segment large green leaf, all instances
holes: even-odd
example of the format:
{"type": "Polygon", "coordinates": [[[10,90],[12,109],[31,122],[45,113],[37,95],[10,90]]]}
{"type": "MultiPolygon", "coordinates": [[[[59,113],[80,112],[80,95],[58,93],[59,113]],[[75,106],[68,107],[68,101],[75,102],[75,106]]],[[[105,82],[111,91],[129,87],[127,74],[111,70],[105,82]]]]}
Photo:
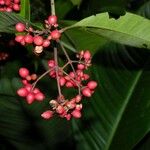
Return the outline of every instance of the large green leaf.
{"type": "Polygon", "coordinates": [[[76,139],[78,144],[76,148],[79,150],[131,150],[150,130],[150,92],[149,94],[150,86],[150,73],[149,69],[150,61],[150,53],[143,52],[140,50],[127,50],[122,46],[118,46],[114,44],[109,44],[105,48],[95,55],[94,60],[96,62],[92,68],[92,78],[98,82],[98,87],[93,96],[90,100],[84,100],[90,103],[85,105],[84,110],[83,119],[79,121],[74,121],[73,124],[76,139]]]}
{"type": "Polygon", "coordinates": [[[80,21],[71,27],[81,27],[85,28],[89,31],[106,38],[117,42],[120,43],[132,46],[139,47],[144,47],[150,49],[150,20],[146,19],[145,18],[134,14],[128,13],[126,13],[126,15],[121,17],[117,20],[116,20],[112,18],[110,19],[108,14],[106,13],[100,13],[102,14],[97,14],[97,15],[86,18],[80,21]]]}
{"type": "Polygon", "coordinates": [[[28,20],[30,20],[30,1],[28,0],[21,0],[21,10],[19,14],[19,15],[28,20]]]}

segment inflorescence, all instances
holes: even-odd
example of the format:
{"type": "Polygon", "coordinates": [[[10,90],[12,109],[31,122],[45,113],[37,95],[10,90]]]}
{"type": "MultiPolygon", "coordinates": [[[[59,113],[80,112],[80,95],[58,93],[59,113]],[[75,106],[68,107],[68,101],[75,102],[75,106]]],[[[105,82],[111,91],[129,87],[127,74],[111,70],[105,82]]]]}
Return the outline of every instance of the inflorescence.
{"type": "Polygon", "coordinates": [[[47,75],[57,81],[58,94],[57,98],[53,99],[49,101],[50,106],[48,110],[44,111],[41,115],[44,119],[49,119],[56,115],[60,116],[61,118],[65,118],[69,121],[72,117],[77,118],[81,118],[81,111],[83,106],[82,103],[82,99],[85,97],[91,97],[94,91],[97,86],[97,82],[90,79],[90,75],[84,72],[91,66],[91,61],[92,57],[90,51],[88,50],[83,51],[83,50],[76,54],[76,60],[71,60],[66,50],[60,41],[61,33],[62,35],[62,30],[57,29],[58,26],[57,21],[57,16],[51,14],[45,22],[45,28],[41,31],[35,30],[30,26],[28,24],[24,24],[20,22],[16,24],[16,30],[22,34],[16,36],[15,40],[23,45],[30,44],[34,45],[34,51],[39,54],[43,51],[45,47],[51,46],[54,51],[54,58],[49,60],[48,60],[47,64],[49,69],[40,76],[39,77],[35,74],[31,74],[27,68],[20,68],[19,73],[20,77],[22,78],[22,82],[23,86],[17,92],[18,95],[25,98],[28,104],[32,104],[35,100],[40,102],[45,99],[45,95],[40,89],[36,87],[37,82],[47,75]],[[77,91],[75,96],[70,99],[66,98],[62,92],[61,88],[73,88],[77,91]],[[55,45],[59,45],[59,49],[61,49],[66,57],[67,62],[63,65],[59,65],[58,58],[58,47],[55,45]],[[56,44],[51,44],[52,41],[56,44]],[[69,66],[72,69],[68,69],[69,66]]]}

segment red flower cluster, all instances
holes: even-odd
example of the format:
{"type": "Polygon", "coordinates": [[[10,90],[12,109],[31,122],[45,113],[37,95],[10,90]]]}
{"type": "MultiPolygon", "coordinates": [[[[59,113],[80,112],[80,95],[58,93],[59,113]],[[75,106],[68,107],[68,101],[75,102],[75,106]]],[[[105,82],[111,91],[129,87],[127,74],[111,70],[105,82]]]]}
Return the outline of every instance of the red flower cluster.
{"type": "MultiPolygon", "coordinates": [[[[48,72],[50,77],[55,79],[57,80],[59,95],[56,99],[50,100],[49,104],[50,102],[51,109],[47,110],[40,115],[45,119],[49,119],[55,115],[53,114],[58,114],[61,118],[65,118],[70,121],[71,117],[78,118],[82,117],[81,116],[82,104],[81,102],[83,97],[91,97],[94,92],[94,91],[97,86],[97,82],[95,81],[89,81],[89,75],[83,72],[90,66],[91,66],[91,54],[87,49],[86,51],[82,51],[79,53],[77,55],[78,60],[69,60],[64,66],[60,67],[55,60],[49,60],[48,62],[49,70],[44,73],[45,76],[48,72]],[[78,94],[73,98],[69,99],[71,100],[65,99],[65,98],[61,92],[61,87],[63,87],[64,86],[67,88],[74,88],[78,90],[78,94]],[[73,71],[69,72],[65,72],[67,65],[71,65],[73,67],[73,71]],[[76,71],[73,65],[76,64],[76,71]]],[[[36,79],[35,77],[33,80],[32,74],[30,77],[28,69],[22,67],[19,71],[20,76],[23,78],[22,82],[24,85],[24,87],[19,89],[17,92],[19,96],[24,97],[26,97],[28,104],[30,104],[35,100],[42,101],[45,97],[44,95],[39,89],[35,88],[35,82],[36,84],[39,79],[41,79],[41,75],[32,85],[28,82],[36,79]]]]}
{"type": "Polygon", "coordinates": [[[4,11],[9,12],[16,11],[20,11],[20,0],[0,0],[0,12],[6,12],[4,11]]]}
{"type": "Polygon", "coordinates": [[[41,31],[35,30],[31,27],[29,27],[29,26],[19,22],[20,23],[17,23],[15,27],[17,32],[26,32],[26,35],[17,35],[15,39],[15,40],[23,45],[28,44],[33,44],[35,47],[35,52],[37,53],[41,53],[43,50],[43,48],[49,47],[51,42],[49,41],[53,40],[56,41],[60,39],[61,35],[61,32],[57,29],[56,29],[58,26],[57,21],[57,17],[54,15],[48,17],[48,20],[45,20],[45,29],[44,29],[41,31]]]}
{"type": "Polygon", "coordinates": [[[26,100],[28,104],[30,104],[34,102],[35,100],[39,101],[43,101],[45,97],[43,93],[37,88],[34,88],[33,90],[33,85],[30,84],[32,83],[29,83],[37,79],[37,75],[35,74],[29,75],[29,70],[25,68],[20,68],[19,73],[19,75],[23,78],[22,82],[24,86],[17,91],[17,94],[22,97],[26,97],[26,100]]]}

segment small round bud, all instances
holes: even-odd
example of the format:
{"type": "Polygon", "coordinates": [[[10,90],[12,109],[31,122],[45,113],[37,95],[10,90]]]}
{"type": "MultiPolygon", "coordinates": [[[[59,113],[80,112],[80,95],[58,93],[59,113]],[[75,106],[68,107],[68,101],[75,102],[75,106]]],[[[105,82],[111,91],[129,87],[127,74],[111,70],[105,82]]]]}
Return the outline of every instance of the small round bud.
{"type": "Polygon", "coordinates": [[[33,38],[31,34],[30,36],[29,34],[25,36],[24,39],[25,42],[31,44],[33,42],[33,38]]]}
{"type": "Polygon", "coordinates": [[[53,68],[55,65],[55,61],[53,60],[49,60],[48,62],[48,66],[51,68],[53,68]]]}
{"type": "Polygon", "coordinates": [[[53,25],[57,23],[57,16],[56,15],[52,15],[48,17],[48,23],[51,25],[53,25]]]}
{"type": "Polygon", "coordinates": [[[45,119],[49,119],[53,117],[53,112],[49,110],[46,111],[41,114],[41,117],[45,119]]]}
{"type": "Polygon", "coordinates": [[[17,94],[22,97],[26,97],[28,94],[28,92],[26,88],[19,88],[21,89],[17,90],[17,94]]]}
{"type": "Polygon", "coordinates": [[[29,74],[29,70],[25,68],[20,68],[19,70],[19,74],[22,78],[26,78],[29,74]]]}
{"type": "Polygon", "coordinates": [[[87,60],[91,59],[91,54],[89,50],[88,50],[86,52],[85,50],[83,57],[85,57],[83,58],[87,60]]]}
{"type": "Polygon", "coordinates": [[[91,97],[92,93],[90,89],[87,87],[82,90],[82,94],[87,97],[91,97]]]}
{"type": "Polygon", "coordinates": [[[35,99],[38,101],[43,101],[45,97],[43,93],[40,92],[35,94],[35,99]]]}
{"type": "Polygon", "coordinates": [[[15,27],[18,32],[23,32],[25,30],[26,26],[22,23],[17,23],[15,27]]]}
{"type": "Polygon", "coordinates": [[[26,98],[27,103],[29,104],[33,103],[33,102],[35,99],[35,97],[33,93],[29,93],[26,98]]]}
{"type": "Polygon", "coordinates": [[[62,34],[58,31],[60,30],[55,29],[57,30],[53,30],[51,33],[51,37],[53,40],[57,40],[60,39],[61,35],[62,34]]]}
{"type": "Polygon", "coordinates": [[[40,36],[35,36],[34,39],[34,44],[38,46],[41,46],[43,43],[43,38],[40,36]]]}
{"type": "Polygon", "coordinates": [[[64,86],[66,82],[66,79],[64,77],[60,77],[59,81],[60,85],[60,86],[64,86]]]}
{"type": "Polygon", "coordinates": [[[75,109],[72,113],[71,113],[74,118],[81,118],[81,112],[80,111],[75,109]]]}
{"type": "Polygon", "coordinates": [[[97,82],[93,81],[89,81],[87,85],[89,89],[94,90],[97,86],[97,82]]]}
{"type": "Polygon", "coordinates": [[[43,43],[42,47],[43,46],[44,47],[48,47],[50,45],[50,41],[48,40],[44,40],[43,43]]]}
{"type": "Polygon", "coordinates": [[[18,35],[15,37],[15,41],[20,42],[24,39],[24,36],[22,35],[18,35]]]}

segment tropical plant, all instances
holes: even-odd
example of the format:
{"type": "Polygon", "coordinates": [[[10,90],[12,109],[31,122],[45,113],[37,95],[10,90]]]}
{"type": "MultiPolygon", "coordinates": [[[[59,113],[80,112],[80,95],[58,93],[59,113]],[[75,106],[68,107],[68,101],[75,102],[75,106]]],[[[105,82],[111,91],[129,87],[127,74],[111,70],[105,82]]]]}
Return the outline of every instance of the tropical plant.
{"type": "MultiPolygon", "coordinates": [[[[135,0],[125,0],[123,1],[115,0],[111,2],[107,0],[57,0],[53,1],[41,0],[35,0],[31,1],[27,0],[19,0],[6,1],[0,0],[0,68],[1,72],[0,85],[0,148],[5,150],[9,149],[24,150],[45,150],[50,149],[55,150],[59,149],[90,150],[150,150],[150,96],[149,92],[150,88],[150,51],[150,1],[146,0],[137,1],[135,0]],[[72,108],[72,104],[67,105],[66,102],[60,100],[61,109],[56,109],[56,105],[49,111],[49,101],[57,97],[57,88],[60,90],[58,85],[59,67],[54,68],[56,72],[55,77],[57,82],[45,75],[51,71],[54,62],[58,61],[61,66],[66,66],[66,57],[68,60],[67,65],[74,61],[76,53],[78,58],[83,58],[76,63],[79,63],[78,69],[91,67],[84,73],[92,78],[92,85],[84,82],[79,86],[76,80],[76,75],[68,80],[73,82],[75,89],[67,89],[64,88],[64,77],[61,82],[62,85],[61,90],[68,99],[74,97],[76,87],[79,89],[79,95],[82,96],[83,110],[77,101],[78,111],[73,112],[72,108]],[[18,92],[22,85],[20,76],[29,81],[33,78],[33,90],[36,86],[41,89],[44,94],[40,93],[36,99],[41,102],[34,101],[31,97],[27,99],[27,93],[23,93],[18,92]],[[62,109],[71,108],[67,110],[73,118],[62,116],[62,109]],[[17,37],[29,35],[25,42],[18,41],[14,41],[17,37]],[[39,43],[39,35],[48,40],[44,46],[39,43]],[[59,49],[57,57],[53,58],[53,48],[56,53],[56,47],[59,49]],[[53,113],[58,113],[57,117],[52,117],[53,113]],[[86,50],[88,55],[84,56],[85,52],[80,50],[86,50]],[[35,73],[43,75],[37,78],[35,73]],[[57,29],[57,21],[56,16],[58,19],[59,26],[57,29]],[[29,74],[28,69],[31,71],[31,77],[29,74]],[[48,60],[55,60],[49,62],[47,66],[48,60]],[[82,116],[79,110],[82,109],[82,116]],[[46,114],[42,113],[47,109],[46,114]],[[91,63],[91,54],[92,56],[92,66],[91,63]]],[[[67,72],[75,68],[72,64],[67,72]]],[[[59,90],[59,96],[61,95],[59,90]]]]}

